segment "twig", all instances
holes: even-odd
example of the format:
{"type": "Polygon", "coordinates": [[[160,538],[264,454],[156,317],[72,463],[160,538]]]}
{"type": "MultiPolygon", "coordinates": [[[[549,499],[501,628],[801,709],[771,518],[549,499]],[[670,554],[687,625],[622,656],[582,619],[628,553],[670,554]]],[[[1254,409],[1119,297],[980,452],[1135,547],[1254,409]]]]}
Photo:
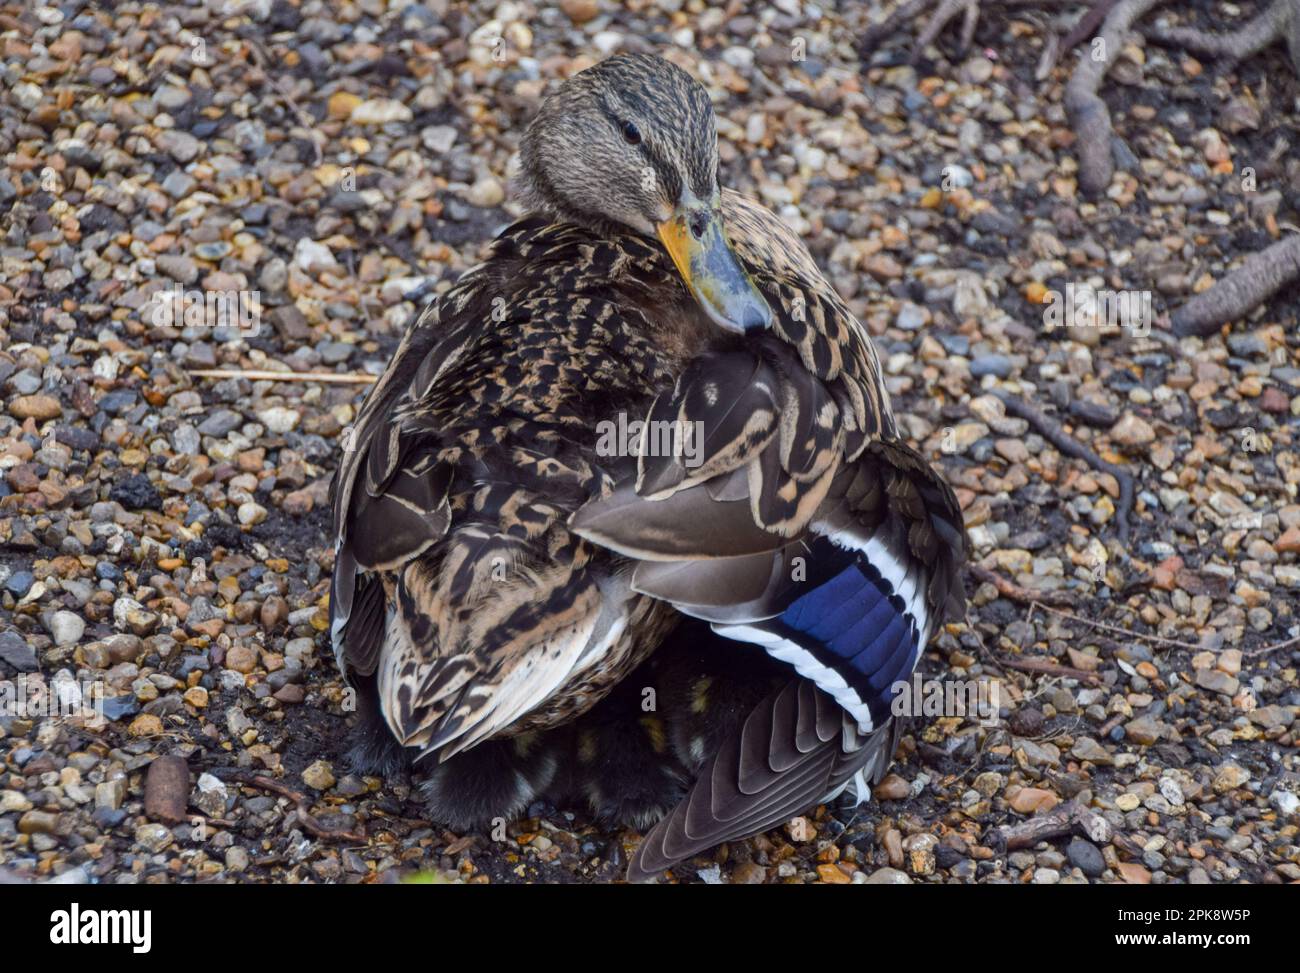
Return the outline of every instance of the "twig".
{"type": "Polygon", "coordinates": [[[1098,738],[1103,739],[1109,735],[1126,717],[1122,713],[1114,716],[1100,727],[1097,733],[1098,738]]]}
{"type": "Polygon", "coordinates": [[[997,661],[1001,665],[1024,672],[1074,679],[1079,681],[1100,682],[1100,677],[1095,673],[1042,660],[1032,659],[1016,659],[1005,656],[997,656],[997,661]]]}
{"type": "MultiPolygon", "coordinates": [[[[961,50],[969,48],[977,25],[980,6],[986,0],[959,0],[943,4],[943,8],[935,12],[923,30],[923,42],[919,41],[914,45],[913,62],[921,56],[925,46],[933,41],[958,11],[964,10],[961,50]]],[[[857,49],[860,57],[866,61],[886,38],[900,30],[902,24],[915,18],[939,4],[942,0],[909,0],[899,6],[884,20],[868,28],[858,42],[857,49]]],[[[997,0],[998,6],[1011,9],[1077,6],[1084,0],[997,0]]],[[[1016,14],[1032,20],[1032,14],[1016,14]]],[[[1045,33],[1052,34],[1045,27],[1045,33]]]]}
{"type": "MultiPolygon", "coordinates": [[[[316,135],[317,124],[310,114],[303,110],[295,100],[287,84],[280,84],[284,79],[277,75],[273,80],[273,85],[298,117],[299,124],[311,135],[310,140],[316,156],[315,162],[318,167],[323,162],[323,153],[316,135]]],[[[271,58],[256,39],[247,36],[246,42],[257,66],[267,80],[273,79],[267,68],[271,58]]]]}
{"type": "Polygon", "coordinates": [[[1058,605],[1073,604],[1075,600],[1067,592],[1053,591],[1036,592],[1016,584],[995,571],[971,561],[968,565],[970,572],[977,580],[993,584],[997,589],[1000,595],[1016,602],[1029,605],[1044,604],[1053,604],[1058,605]]]}
{"type": "Polygon", "coordinates": [[[271,778],[259,775],[254,775],[243,778],[240,782],[250,784],[284,797],[298,804],[306,803],[307,799],[305,795],[294,789],[271,778]]]}
{"type": "Polygon", "coordinates": [[[1094,841],[1102,841],[1110,829],[1104,819],[1096,812],[1075,801],[1070,801],[1021,823],[1003,827],[992,832],[991,837],[1008,850],[1014,850],[1034,845],[1041,841],[1073,833],[1077,828],[1094,841]]]}
{"type": "Polygon", "coordinates": [[[367,844],[369,840],[365,834],[351,831],[328,829],[314,819],[304,806],[299,805],[296,810],[298,819],[304,828],[316,837],[325,840],[351,841],[362,844],[367,844]]]}
{"type": "Polygon", "coordinates": [[[197,820],[202,822],[206,826],[211,826],[215,828],[223,828],[229,830],[238,826],[240,822],[230,819],[215,817],[210,817],[203,815],[186,815],[192,821],[197,820]]]}
{"type": "Polygon", "coordinates": [[[1300,644],[1300,635],[1281,642],[1251,650],[1243,653],[1243,657],[1248,657],[1252,658],[1261,656],[1283,648],[1288,648],[1295,645],[1300,644]]]}
{"type": "Polygon", "coordinates": [[[352,373],[302,372],[263,370],[221,369],[204,369],[187,372],[191,377],[221,379],[242,378],[254,381],[266,380],[291,382],[295,381],[340,384],[374,384],[376,377],[369,375],[352,373]]]}
{"type": "Polygon", "coordinates": [[[1040,605],[1043,610],[1082,624],[1123,636],[1165,645],[1190,649],[1199,651],[1205,647],[1203,645],[1133,631],[1109,624],[1080,616],[1070,612],[1044,605],[1040,605]]]}
{"type": "MultiPolygon", "coordinates": [[[[977,579],[993,584],[1006,598],[1030,605],[1029,619],[1036,608],[1079,623],[1122,636],[1164,645],[1185,648],[1200,651],[1204,646],[1197,644],[1134,631],[1082,616],[1053,606],[1047,599],[1047,595],[1059,596],[1065,594],[1060,592],[1038,594],[1016,585],[990,569],[972,562],[968,568],[977,579]]],[[[1256,651],[1260,654],[1300,642],[1300,636],[1295,639],[1256,651]]]]}
{"type": "Polygon", "coordinates": [[[294,802],[297,819],[307,831],[319,838],[326,840],[340,840],[367,843],[369,839],[362,833],[328,829],[315,820],[308,810],[310,802],[306,795],[273,779],[260,775],[249,775],[234,768],[227,768],[220,776],[229,777],[241,783],[267,790],[294,802]]]}
{"type": "Polygon", "coordinates": [[[1009,413],[1026,421],[1061,452],[1086,462],[1095,469],[1115,477],[1119,485],[1120,494],[1116,512],[1116,518],[1120,542],[1127,544],[1130,532],[1130,516],[1134,502],[1134,482],[1132,476],[1120,467],[1102,459],[1096,452],[1067,434],[1060,425],[1024,401],[1002,390],[995,390],[995,394],[1003,403],[1009,413]]]}
{"type": "Polygon", "coordinates": [[[1108,108],[1098,91],[1134,23],[1162,0],[1123,0],[1106,15],[1100,36],[1105,57],[1094,59],[1089,51],[1081,56],[1066,88],[1064,104],[1077,137],[1080,187],[1088,194],[1094,196],[1104,194],[1114,172],[1113,141],[1115,137],[1108,108]]]}
{"type": "Polygon", "coordinates": [[[1203,293],[1197,295],[1174,311],[1171,321],[1174,332],[1179,335],[1209,336],[1223,325],[1244,316],[1291,282],[1300,279],[1300,235],[1293,235],[1247,257],[1240,266],[1203,293]]]}
{"type": "Polygon", "coordinates": [[[1045,38],[1042,52],[1035,70],[1034,77],[1036,81],[1043,81],[1050,75],[1057,65],[1060,55],[1061,37],[1053,30],[1029,15],[1023,19],[1029,20],[1039,27],[1045,38]]]}

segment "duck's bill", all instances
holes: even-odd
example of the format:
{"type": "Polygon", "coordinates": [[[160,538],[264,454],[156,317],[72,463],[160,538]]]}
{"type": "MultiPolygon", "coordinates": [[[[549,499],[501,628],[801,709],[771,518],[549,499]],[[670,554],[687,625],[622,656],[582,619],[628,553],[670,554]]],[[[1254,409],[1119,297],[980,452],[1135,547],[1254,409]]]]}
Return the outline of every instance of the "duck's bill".
{"type": "Polygon", "coordinates": [[[771,309],[743,268],[725,237],[720,216],[712,211],[679,212],[657,226],[658,235],[692,294],[713,321],[723,328],[742,333],[754,332],[769,327],[772,321],[771,309]]]}

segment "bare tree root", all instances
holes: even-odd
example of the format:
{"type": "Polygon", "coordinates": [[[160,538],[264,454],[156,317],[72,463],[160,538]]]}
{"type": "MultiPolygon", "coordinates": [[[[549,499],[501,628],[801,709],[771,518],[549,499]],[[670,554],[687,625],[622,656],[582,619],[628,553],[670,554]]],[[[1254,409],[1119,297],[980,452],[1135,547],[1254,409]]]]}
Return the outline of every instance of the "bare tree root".
{"type": "Polygon", "coordinates": [[[1152,26],[1144,29],[1143,33],[1149,40],[1167,46],[1179,47],[1216,58],[1227,59],[1229,65],[1238,63],[1266,49],[1279,40],[1286,40],[1293,68],[1300,76],[1300,0],[1276,0],[1267,10],[1238,30],[1230,33],[1208,32],[1193,28],[1163,28],[1152,26]]]}
{"type": "Polygon", "coordinates": [[[1048,30],[1044,51],[1035,73],[1036,80],[1042,81],[1052,72],[1061,57],[1086,39],[1093,37],[1118,0],[1095,0],[1092,6],[1063,38],[1048,30]]]}
{"type": "Polygon", "coordinates": [[[959,52],[963,54],[968,50],[973,39],[979,16],[979,0],[941,0],[940,4],[927,23],[917,41],[912,57],[913,62],[919,59],[925,49],[936,39],[943,29],[960,11],[963,15],[962,31],[959,52]]]}
{"type": "Polygon", "coordinates": [[[897,31],[902,23],[909,21],[929,9],[936,0],[910,0],[898,8],[882,22],[868,29],[858,41],[858,55],[865,60],[876,49],[883,40],[897,31]]]}
{"type": "Polygon", "coordinates": [[[1114,133],[1108,108],[1097,92],[1135,22],[1163,0],[1123,0],[1106,15],[1100,35],[1106,56],[1096,61],[1087,52],[1081,58],[1066,88],[1064,104],[1077,137],[1080,187],[1089,195],[1096,196],[1105,192],[1114,173],[1113,141],[1114,133]]]}
{"type": "Polygon", "coordinates": [[[1107,473],[1116,479],[1120,492],[1116,515],[1117,528],[1121,543],[1127,545],[1130,533],[1130,518],[1134,504],[1135,486],[1133,476],[1126,470],[1101,458],[1094,450],[1065,432],[1062,426],[1022,399],[1004,390],[995,390],[994,394],[1004,405],[1008,413],[1026,421],[1045,439],[1066,455],[1082,460],[1100,472],[1107,473]]]}
{"type": "MultiPolygon", "coordinates": [[[[1172,314],[1171,321],[1174,332],[1179,335],[1208,336],[1226,324],[1241,318],[1300,276],[1300,237],[1293,236],[1278,242],[1246,259],[1238,268],[1207,291],[1191,299],[1172,314]]],[[[1279,41],[1285,41],[1293,68],[1300,77],[1300,0],[1275,0],[1264,12],[1238,30],[1227,33],[1210,32],[1192,28],[1164,28],[1153,26],[1143,29],[1144,36],[1155,43],[1182,48],[1220,60],[1230,67],[1261,52],[1279,41]]]]}
{"type": "Polygon", "coordinates": [[[1223,325],[1241,318],[1288,284],[1300,278],[1300,235],[1292,235],[1246,258],[1240,266],[1208,290],[1196,296],[1175,311],[1171,320],[1174,333],[1184,336],[1205,336],[1215,332],[1223,325]]]}
{"type": "MultiPolygon", "coordinates": [[[[868,29],[858,41],[858,53],[865,61],[884,40],[898,31],[903,23],[910,21],[938,5],[926,24],[913,49],[911,60],[915,64],[922,56],[925,48],[935,41],[947,25],[959,13],[963,14],[960,50],[963,54],[971,47],[978,24],[981,4],[987,0],[907,0],[882,22],[868,29]]],[[[1085,0],[995,0],[999,6],[1009,8],[1035,8],[1075,5],[1085,0]]],[[[1104,3],[1115,0],[1100,0],[1104,3]]]]}

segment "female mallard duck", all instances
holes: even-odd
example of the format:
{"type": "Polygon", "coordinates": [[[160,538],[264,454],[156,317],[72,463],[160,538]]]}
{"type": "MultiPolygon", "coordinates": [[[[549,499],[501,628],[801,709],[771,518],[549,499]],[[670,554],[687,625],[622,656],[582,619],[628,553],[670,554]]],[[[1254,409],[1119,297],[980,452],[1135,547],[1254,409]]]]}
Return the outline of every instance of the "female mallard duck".
{"type": "Polygon", "coordinates": [[[931,631],[962,599],[956,571],[965,543],[954,495],[921,457],[899,442],[872,344],[794,235],[760,205],[718,185],[715,120],[704,88],[657,56],[621,55],[573,76],[548,99],[522,139],[520,186],[533,215],[504,230],[486,257],[417,319],[363,406],[335,480],[332,636],[339,665],[360,694],[356,764],[373,772],[416,760],[434,819],[463,828],[514,816],[535,798],[583,794],[600,816],[645,827],[668,812],[642,845],[631,872],[642,877],[719,842],[755,833],[882,771],[893,754],[889,686],[908,676],[931,631]],[[643,417],[633,449],[609,448],[609,433],[643,417]],[[609,692],[662,645],[638,676],[609,692]],[[685,433],[664,450],[664,431],[685,433]]]}

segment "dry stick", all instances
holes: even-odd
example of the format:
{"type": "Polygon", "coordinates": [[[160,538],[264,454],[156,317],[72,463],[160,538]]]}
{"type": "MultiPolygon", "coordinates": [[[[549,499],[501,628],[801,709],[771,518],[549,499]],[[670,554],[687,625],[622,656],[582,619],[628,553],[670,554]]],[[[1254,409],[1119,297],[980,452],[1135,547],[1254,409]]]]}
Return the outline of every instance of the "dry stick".
{"type": "Polygon", "coordinates": [[[1112,149],[1114,135],[1109,110],[1097,92],[1111,67],[1133,23],[1163,0],[1123,0],[1107,14],[1100,34],[1106,56],[1100,60],[1094,60],[1089,51],[1082,55],[1065,90],[1064,104],[1077,137],[1080,185],[1087,194],[1095,196],[1103,194],[1109,185],[1114,172],[1112,149]]]}
{"type": "Polygon", "coordinates": [[[258,775],[240,779],[240,783],[246,783],[273,792],[294,802],[298,819],[305,829],[317,837],[324,839],[353,841],[364,843],[368,841],[366,835],[348,831],[328,829],[318,823],[308,811],[309,801],[307,796],[273,779],[258,775]]]}
{"type": "Polygon", "coordinates": [[[1104,739],[1117,727],[1121,724],[1126,717],[1121,713],[1114,716],[1100,727],[1097,733],[1098,739],[1104,739]]]}
{"type": "Polygon", "coordinates": [[[1208,290],[1194,297],[1176,310],[1171,319],[1174,332],[1179,335],[1209,336],[1223,325],[1242,317],[1290,283],[1300,279],[1300,235],[1294,235],[1273,244],[1263,250],[1248,256],[1239,267],[1208,290]]]}
{"type": "Polygon", "coordinates": [[[206,369],[187,372],[191,377],[220,379],[241,378],[256,381],[264,380],[294,382],[315,382],[339,384],[372,384],[378,379],[370,375],[351,373],[287,372],[269,370],[217,369],[206,369]]]}
{"type": "MultiPolygon", "coordinates": [[[[963,18],[958,52],[964,55],[971,45],[978,25],[982,0],[942,0],[939,8],[933,13],[916,45],[912,59],[913,63],[919,59],[927,46],[934,42],[947,24],[958,12],[962,12],[963,18]]],[[[1075,3],[1080,0],[1056,0],[1055,4],[1040,0],[1002,0],[1001,6],[1009,7],[1058,5],[1064,2],[1075,3]]],[[[1116,0],[1102,0],[1103,3],[1112,3],[1116,0]]]]}
{"type": "Polygon", "coordinates": [[[1074,679],[1079,681],[1100,682],[1100,678],[1096,673],[1043,660],[1031,659],[1016,659],[1005,656],[996,656],[997,662],[1006,667],[1026,672],[1074,679]]]}
{"type": "MultiPolygon", "coordinates": [[[[980,580],[989,582],[999,589],[999,593],[1010,599],[1030,605],[1030,618],[1034,610],[1039,609],[1097,629],[1128,637],[1164,645],[1200,650],[1204,647],[1194,643],[1137,632],[1117,626],[1080,616],[1052,605],[1044,595],[1049,593],[1039,594],[1011,583],[996,572],[977,564],[970,564],[969,568],[972,574],[980,580]]],[[[1279,648],[1289,643],[1282,643],[1269,649],[1279,648]]],[[[1299,637],[1291,641],[1300,641],[1299,637]]],[[[1063,595],[1059,592],[1052,595],[1063,595]]]]}
{"type": "MultiPolygon", "coordinates": [[[[1225,324],[1242,317],[1300,276],[1300,237],[1290,237],[1250,256],[1235,270],[1209,290],[1193,298],[1176,310],[1170,320],[1177,335],[1209,336],[1225,324]]],[[[1279,40],[1285,39],[1295,71],[1300,76],[1300,0],[1276,0],[1266,11],[1237,31],[1227,33],[1207,32],[1192,28],[1162,28],[1154,26],[1145,30],[1144,35],[1155,43],[1179,47],[1226,60],[1225,69],[1260,52],[1279,40]]]]}
{"type": "Polygon", "coordinates": [[[1161,28],[1155,25],[1142,31],[1152,41],[1163,45],[1180,47],[1217,58],[1227,58],[1230,63],[1226,67],[1246,59],[1267,48],[1277,41],[1285,38],[1290,49],[1291,60],[1296,71],[1300,75],[1300,0],[1276,0],[1267,10],[1238,30],[1230,33],[1208,32],[1193,28],[1161,28]]]}
{"type": "Polygon", "coordinates": [[[1044,605],[1039,605],[1043,610],[1082,624],[1123,636],[1165,645],[1196,650],[1202,650],[1204,646],[1194,643],[1137,632],[1117,626],[1076,615],[1070,612],[1044,605]]]}
{"type": "Polygon", "coordinates": [[[1259,648],[1243,653],[1243,656],[1252,658],[1264,655],[1270,653],[1279,649],[1288,648],[1295,645],[1300,644],[1300,635],[1281,642],[1259,648]]]}
{"type": "Polygon", "coordinates": [[[1075,801],[1071,801],[1021,823],[1003,827],[992,832],[1009,850],[1033,846],[1040,841],[1072,833],[1077,828],[1094,841],[1102,841],[1109,829],[1104,819],[1099,813],[1075,801]]]}
{"type": "Polygon", "coordinates": [[[1074,831],[1077,818],[1077,808],[1075,804],[1067,803],[1059,806],[1043,814],[1035,816],[1022,823],[1004,827],[995,832],[1003,841],[1008,851],[1032,846],[1041,841],[1069,834],[1074,831]]]}
{"type": "Polygon", "coordinates": [[[317,124],[310,114],[304,111],[295,100],[287,84],[283,85],[279,82],[285,79],[278,75],[273,78],[266,68],[272,59],[256,39],[249,37],[246,41],[259,70],[285,100],[298,118],[300,125],[314,135],[310,138],[316,157],[316,165],[320,165],[324,159],[320,144],[314,136],[317,124]]]}
{"type": "Polygon", "coordinates": [[[1127,545],[1130,531],[1130,517],[1134,501],[1134,482],[1132,476],[1120,467],[1102,459],[1091,449],[1067,434],[1060,425],[1024,401],[1002,390],[995,390],[995,394],[1003,403],[1009,413],[1026,421],[1061,452],[1086,462],[1095,469],[1115,477],[1119,485],[1120,493],[1116,516],[1120,541],[1127,545]]]}
{"type": "Polygon", "coordinates": [[[977,580],[992,584],[996,587],[1000,595],[1010,600],[1029,605],[1044,604],[1066,605],[1075,603],[1075,599],[1068,592],[1052,591],[1037,592],[1018,585],[996,572],[980,564],[972,562],[967,566],[970,572],[977,580]]]}
{"type": "Polygon", "coordinates": [[[229,830],[238,826],[239,822],[229,819],[214,817],[210,817],[203,815],[191,815],[191,820],[199,820],[205,825],[229,830]]]}
{"type": "Polygon", "coordinates": [[[1043,33],[1045,38],[1043,51],[1041,55],[1034,74],[1035,80],[1040,82],[1046,79],[1055,68],[1060,56],[1061,36],[1035,19],[1026,17],[1035,23],[1043,33]]]}
{"type": "Polygon", "coordinates": [[[973,43],[979,19],[979,7],[978,0],[971,0],[964,12],[960,48],[960,52],[964,55],[973,43]]]}

